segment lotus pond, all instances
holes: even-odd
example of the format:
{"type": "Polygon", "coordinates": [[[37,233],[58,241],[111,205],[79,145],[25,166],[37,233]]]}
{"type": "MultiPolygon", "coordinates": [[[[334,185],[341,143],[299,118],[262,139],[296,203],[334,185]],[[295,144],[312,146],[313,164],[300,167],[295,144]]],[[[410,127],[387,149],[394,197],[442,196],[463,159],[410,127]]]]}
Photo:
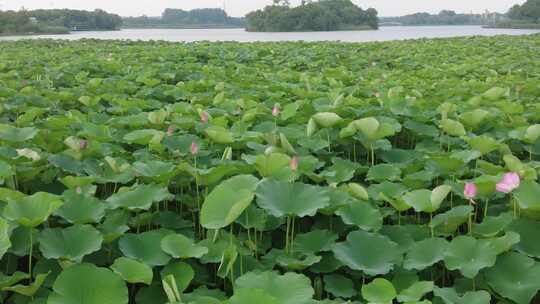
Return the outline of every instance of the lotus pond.
{"type": "Polygon", "coordinates": [[[445,304],[534,303],[540,302],[540,186],[537,181],[540,164],[540,36],[499,36],[358,44],[322,43],[177,43],[81,40],[74,42],[46,40],[0,43],[0,287],[3,303],[91,304],[154,303],[216,304],[401,303],[445,304]]]}

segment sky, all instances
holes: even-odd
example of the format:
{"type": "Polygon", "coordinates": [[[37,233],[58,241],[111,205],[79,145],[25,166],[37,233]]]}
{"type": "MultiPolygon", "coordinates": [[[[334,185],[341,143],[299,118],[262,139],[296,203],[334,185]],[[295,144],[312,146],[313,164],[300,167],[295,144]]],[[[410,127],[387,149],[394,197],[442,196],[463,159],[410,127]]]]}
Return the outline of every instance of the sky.
{"type": "MultiPolygon", "coordinates": [[[[174,8],[189,9],[207,7],[225,7],[228,14],[232,16],[243,16],[247,13],[272,3],[272,0],[0,0],[0,10],[18,10],[22,7],[27,9],[48,8],[66,8],[91,10],[98,8],[124,16],[138,16],[142,15],[153,16],[159,16],[165,8],[174,8]]],[[[379,16],[398,16],[418,12],[438,13],[441,9],[447,9],[465,13],[473,12],[478,13],[486,10],[500,12],[505,12],[516,3],[522,3],[526,0],[352,0],[363,8],[373,7],[379,11],[379,16]]],[[[299,4],[300,0],[290,0],[293,5],[299,4]]]]}

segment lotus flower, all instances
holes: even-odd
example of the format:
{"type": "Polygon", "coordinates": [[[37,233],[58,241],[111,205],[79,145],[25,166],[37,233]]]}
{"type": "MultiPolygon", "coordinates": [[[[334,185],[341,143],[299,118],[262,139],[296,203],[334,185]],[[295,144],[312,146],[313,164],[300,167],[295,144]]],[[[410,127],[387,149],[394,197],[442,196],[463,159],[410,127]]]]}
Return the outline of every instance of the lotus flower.
{"type": "Polygon", "coordinates": [[[477,186],[473,183],[465,183],[464,194],[465,198],[468,199],[474,199],[477,194],[477,186]]]}
{"type": "Polygon", "coordinates": [[[280,105],[276,103],[273,108],[272,110],[272,114],[275,118],[276,117],[280,114],[280,105]]]}
{"type": "Polygon", "coordinates": [[[167,136],[172,136],[174,132],[174,125],[173,127],[172,125],[168,127],[167,132],[167,136]]]}
{"type": "Polygon", "coordinates": [[[200,119],[201,122],[203,123],[207,123],[209,120],[209,114],[205,111],[203,111],[199,113],[200,119]]]}
{"type": "Polygon", "coordinates": [[[197,143],[196,142],[192,142],[191,147],[191,154],[195,156],[196,155],[197,155],[199,151],[199,147],[197,143]]]}
{"type": "Polygon", "coordinates": [[[297,156],[295,156],[291,159],[290,164],[290,166],[291,170],[296,171],[298,170],[299,160],[297,156]]]}
{"type": "Polygon", "coordinates": [[[509,193],[520,186],[520,177],[517,173],[513,172],[510,172],[505,174],[500,182],[496,184],[496,189],[498,192],[505,193],[509,193]]]}

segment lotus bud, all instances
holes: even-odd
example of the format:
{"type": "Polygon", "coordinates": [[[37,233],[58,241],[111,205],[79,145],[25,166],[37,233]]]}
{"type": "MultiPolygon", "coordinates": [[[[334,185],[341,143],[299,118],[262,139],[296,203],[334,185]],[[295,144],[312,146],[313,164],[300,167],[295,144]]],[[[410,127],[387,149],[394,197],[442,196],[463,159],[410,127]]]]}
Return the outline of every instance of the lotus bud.
{"type": "Polygon", "coordinates": [[[498,192],[505,193],[509,193],[511,192],[520,186],[520,177],[517,173],[513,172],[511,172],[505,174],[500,182],[496,184],[496,189],[498,192]]]}
{"type": "Polygon", "coordinates": [[[280,105],[276,103],[273,108],[272,111],[272,116],[276,117],[279,116],[280,112],[280,105]]]}
{"type": "Polygon", "coordinates": [[[290,167],[292,171],[297,171],[298,169],[299,164],[299,160],[297,156],[295,156],[291,159],[290,163],[290,167]]]}
{"type": "Polygon", "coordinates": [[[175,130],[174,126],[170,125],[167,130],[167,136],[172,136],[175,130]]]}
{"type": "Polygon", "coordinates": [[[200,119],[201,122],[204,123],[208,123],[209,119],[209,114],[205,111],[203,111],[199,113],[200,119]]]}
{"type": "Polygon", "coordinates": [[[465,183],[464,191],[464,195],[466,199],[472,199],[476,197],[477,193],[477,186],[473,183],[465,183]]]}
{"type": "Polygon", "coordinates": [[[88,146],[88,141],[83,139],[79,141],[79,146],[80,150],[85,150],[88,146]]]}
{"type": "Polygon", "coordinates": [[[82,192],[82,190],[80,186],[77,186],[76,188],[76,192],[77,194],[81,194],[82,192]]]}
{"type": "Polygon", "coordinates": [[[192,142],[190,150],[191,150],[191,154],[195,156],[196,155],[197,155],[199,151],[199,147],[197,143],[196,142],[192,142]]]}

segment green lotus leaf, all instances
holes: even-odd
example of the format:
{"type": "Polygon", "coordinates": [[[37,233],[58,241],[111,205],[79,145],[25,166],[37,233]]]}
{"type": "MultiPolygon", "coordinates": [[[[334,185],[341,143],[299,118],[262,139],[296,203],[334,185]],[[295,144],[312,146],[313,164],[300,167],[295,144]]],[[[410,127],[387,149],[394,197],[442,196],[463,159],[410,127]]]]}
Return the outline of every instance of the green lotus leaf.
{"type": "Polygon", "coordinates": [[[350,298],[356,295],[357,293],[354,286],[353,281],[348,278],[338,274],[330,274],[324,276],[324,287],[327,292],[335,296],[335,297],[350,298]]]}
{"type": "Polygon", "coordinates": [[[200,217],[201,225],[208,229],[219,229],[227,226],[236,220],[251,203],[255,195],[254,192],[257,187],[259,180],[251,175],[240,175],[231,178],[223,182],[215,188],[206,198],[203,204],[200,217]]]}
{"type": "Polygon", "coordinates": [[[396,297],[397,293],[392,283],[385,279],[381,278],[377,278],[368,284],[363,285],[361,291],[362,297],[371,303],[384,304],[391,304],[396,297]]]}
{"type": "Polygon", "coordinates": [[[171,234],[164,237],[161,242],[161,247],[163,251],[175,258],[180,258],[184,259],[191,258],[199,258],[208,253],[208,248],[202,246],[196,245],[192,239],[188,238],[183,235],[179,234],[171,234]]]}
{"type": "Polygon", "coordinates": [[[143,145],[147,145],[151,143],[156,143],[154,144],[160,143],[165,136],[165,132],[152,129],[145,129],[143,130],[137,130],[124,135],[123,140],[129,143],[131,143],[143,145]]]}
{"type": "Polygon", "coordinates": [[[507,230],[520,234],[519,242],[514,248],[519,251],[532,257],[540,258],[540,244],[538,241],[538,236],[540,232],[540,227],[539,222],[531,219],[520,218],[513,221],[507,229],[507,230]]]}
{"type": "Polygon", "coordinates": [[[467,135],[464,127],[460,122],[449,119],[443,119],[440,126],[443,131],[448,134],[452,136],[456,136],[458,137],[467,135]]]}
{"type": "Polygon", "coordinates": [[[234,139],[232,134],[230,131],[223,127],[215,125],[208,127],[205,131],[206,135],[214,142],[220,144],[230,144],[234,142],[234,139]]]}
{"type": "Polygon", "coordinates": [[[525,132],[524,137],[528,142],[533,143],[537,141],[540,136],[540,124],[536,124],[528,127],[525,132]]]}
{"type": "Polygon", "coordinates": [[[398,249],[398,245],[385,236],[377,234],[361,231],[353,231],[348,234],[346,241],[335,245],[332,250],[336,258],[353,270],[359,270],[364,272],[369,275],[374,275],[385,274],[391,271],[395,262],[401,255],[398,249]]]}
{"type": "Polygon", "coordinates": [[[0,274],[0,289],[11,286],[21,281],[30,278],[29,274],[17,271],[13,273],[13,274],[9,276],[4,274],[0,274]]]}
{"type": "Polygon", "coordinates": [[[109,243],[113,241],[122,236],[125,232],[129,230],[129,226],[127,225],[129,220],[129,214],[125,211],[121,209],[110,212],[108,212],[107,216],[99,228],[103,235],[105,243],[109,243]]]}
{"type": "Polygon", "coordinates": [[[482,94],[482,97],[491,101],[495,101],[502,98],[507,94],[509,90],[505,88],[498,87],[494,87],[492,88],[491,88],[482,94]]]}
{"type": "Polygon", "coordinates": [[[0,140],[11,142],[24,142],[32,139],[38,134],[38,129],[31,127],[19,128],[15,127],[5,124],[0,124],[0,140]]]}
{"type": "Polygon", "coordinates": [[[312,116],[313,119],[317,125],[323,128],[330,128],[339,123],[343,120],[342,119],[341,117],[335,113],[327,112],[321,112],[323,113],[318,113],[312,116]]]}
{"type": "Polygon", "coordinates": [[[401,170],[397,167],[393,165],[389,164],[380,164],[370,168],[367,174],[367,180],[378,181],[380,182],[385,181],[395,181],[400,179],[401,174],[401,170]]]}
{"type": "MultiPolygon", "coordinates": [[[[293,254],[285,254],[284,251],[279,250],[279,254],[275,256],[275,260],[278,265],[284,268],[291,270],[302,270],[315,264],[321,261],[322,257],[311,253],[307,253],[305,254],[296,252],[293,254]]],[[[272,254],[268,254],[264,257],[266,258],[272,254]]]]}
{"type": "Polygon", "coordinates": [[[478,224],[474,224],[472,230],[474,234],[479,236],[486,237],[493,237],[497,235],[507,227],[512,221],[513,217],[511,213],[504,213],[498,216],[488,216],[483,219],[482,223],[478,224]]]}
{"type": "Polygon", "coordinates": [[[291,159],[290,157],[284,154],[278,153],[270,153],[272,154],[257,155],[255,159],[255,166],[260,175],[263,177],[273,178],[283,180],[288,180],[292,174],[291,170],[289,166],[291,159]]]}
{"type": "Polygon", "coordinates": [[[3,215],[6,219],[17,222],[26,227],[35,227],[46,221],[51,214],[60,207],[61,207],[63,203],[59,196],[43,192],[39,192],[29,196],[22,197],[15,199],[8,199],[8,203],[3,211],[3,215]]]}
{"type": "Polygon", "coordinates": [[[318,129],[318,128],[317,124],[313,118],[310,118],[307,125],[306,129],[307,135],[307,137],[311,137],[318,129]]]}
{"type": "Polygon", "coordinates": [[[263,180],[259,185],[256,191],[257,203],[260,207],[266,210],[271,214],[277,217],[290,216],[295,216],[302,217],[315,215],[317,210],[328,206],[330,202],[330,198],[327,190],[321,187],[300,183],[292,183],[280,181],[268,180],[263,180]]]}
{"type": "Polygon", "coordinates": [[[106,206],[102,201],[92,196],[85,195],[74,190],[68,190],[62,194],[64,204],[54,213],[57,215],[74,224],[79,224],[98,223],[104,217],[106,206]]]}
{"type": "Polygon", "coordinates": [[[326,179],[330,183],[340,183],[348,181],[354,177],[356,170],[358,170],[360,166],[356,163],[346,160],[339,158],[332,158],[333,165],[327,168],[322,174],[326,179]]]}
{"type": "Polygon", "coordinates": [[[490,116],[490,112],[486,110],[482,109],[477,109],[463,113],[460,117],[460,121],[466,126],[472,129],[474,129],[478,127],[490,116]]]}
{"type": "Polygon", "coordinates": [[[294,251],[307,254],[312,253],[317,253],[323,251],[330,251],[335,242],[338,238],[338,235],[327,230],[320,230],[316,229],[307,233],[301,234],[296,235],[294,241],[294,251]]]}
{"type": "Polygon", "coordinates": [[[14,175],[15,173],[15,172],[11,166],[11,165],[1,160],[0,161],[0,180],[2,180],[10,177],[14,175]]]}
{"type": "Polygon", "coordinates": [[[71,304],[75,303],[98,304],[128,304],[128,290],[125,284],[120,277],[108,269],[97,267],[91,264],[84,263],[71,266],[63,270],[57,278],[53,286],[53,291],[49,296],[47,300],[47,304],[71,304]]]}
{"type": "Polygon", "coordinates": [[[484,155],[496,150],[500,147],[500,143],[498,142],[494,139],[490,137],[483,135],[482,136],[472,137],[474,138],[467,139],[467,141],[472,148],[477,151],[484,155]]]}
{"type": "Polygon", "coordinates": [[[119,257],[121,258],[117,258],[111,266],[111,269],[117,274],[125,281],[129,283],[143,283],[147,285],[151,284],[153,276],[152,268],[142,263],[135,260],[123,257],[119,257]]]}
{"type": "Polygon", "coordinates": [[[91,185],[97,180],[97,177],[87,176],[66,176],[62,178],[61,177],[60,182],[70,189],[75,189],[78,187],[83,187],[91,185]]]}
{"type": "Polygon", "coordinates": [[[130,210],[147,210],[151,207],[153,203],[171,199],[172,195],[168,191],[166,187],[153,184],[148,185],[142,184],[137,185],[114,194],[106,200],[110,209],[124,208],[130,210]]]}
{"type": "Polygon", "coordinates": [[[488,241],[481,240],[477,240],[469,236],[459,236],[454,238],[448,247],[444,261],[447,268],[451,270],[459,270],[466,278],[474,278],[480,270],[487,267],[491,267],[495,264],[497,255],[495,250],[488,241]]]}
{"type": "Polygon", "coordinates": [[[181,293],[187,288],[193,279],[195,274],[193,268],[189,264],[182,262],[178,262],[169,264],[164,267],[160,273],[162,280],[169,275],[173,276],[175,280],[177,290],[181,293]]]}
{"type": "Polygon", "coordinates": [[[407,288],[401,291],[397,297],[398,301],[403,302],[415,302],[420,301],[422,297],[423,297],[428,293],[432,292],[435,284],[431,281],[420,281],[414,283],[407,288]]]}
{"type": "Polygon", "coordinates": [[[236,245],[232,244],[230,244],[224,251],[217,271],[217,275],[222,278],[226,278],[232,273],[234,265],[238,257],[238,251],[236,245]]]}
{"type": "Polygon", "coordinates": [[[487,284],[496,292],[502,296],[519,304],[529,304],[540,289],[540,263],[524,255],[515,252],[511,252],[500,256],[497,261],[494,267],[486,270],[485,275],[487,284]]]}
{"type": "Polygon", "coordinates": [[[444,259],[447,250],[449,245],[445,239],[441,238],[431,238],[418,242],[417,242],[409,248],[404,261],[404,269],[411,269],[422,270],[444,259]]]}
{"type": "Polygon", "coordinates": [[[469,206],[458,206],[444,213],[436,215],[431,222],[430,226],[434,228],[435,234],[445,236],[453,234],[458,228],[460,226],[468,221],[470,215],[473,211],[473,208],[469,206]]]}
{"type": "Polygon", "coordinates": [[[154,178],[158,180],[165,180],[173,177],[176,173],[176,167],[171,163],[164,162],[158,161],[151,161],[143,162],[139,161],[132,164],[133,168],[137,175],[150,178],[154,178]]]}
{"type": "Polygon", "coordinates": [[[50,273],[51,272],[47,272],[47,273],[38,274],[36,277],[34,282],[29,285],[18,285],[6,287],[2,287],[2,291],[9,291],[17,293],[25,296],[30,297],[34,296],[43,284],[45,280],[50,273]]]}
{"type": "Polygon", "coordinates": [[[234,295],[229,299],[228,304],[241,304],[248,303],[269,304],[280,304],[280,302],[274,297],[270,295],[262,289],[236,289],[234,295]]]}
{"type": "Polygon", "coordinates": [[[368,231],[378,231],[382,227],[383,221],[383,216],[377,208],[372,207],[369,203],[361,202],[357,201],[339,208],[334,214],[339,215],[345,224],[358,226],[361,229],[368,231]]]}
{"type": "Polygon", "coordinates": [[[125,234],[119,241],[119,247],[124,256],[140,261],[150,266],[160,266],[165,265],[172,259],[166,253],[161,250],[161,240],[171,232],[164,230],[155,230],[153,231],[149,231],[137,234],[125,234]]]}
{"type": "Polygon", "coordinates": [[[472,291],[466,292],[463,296],[459,296],[456,291],[452,288],[441,288],[435,287],[434,292],[435,296],[439,297],[446,304],[490,304],[491,298],[490,294],[485,291],[472,291]]]}
{"type": "Polygon", "coordinates": [[[540,211],[540,185],[533,181],[529,181],[527,180],[522,182],[518,189],[513,192],[513,194],[518,203],[520,208],[525,210],[536,211],[540,211]]]}
{"type": "Polygon", "coordinates": [[[289,272],[281,275],[275,272],[265,271],[267,272],[250,272],[243,275],[236,280],[235,285],[235,290],[240,289],[258,289],[262,290],[267,294],[276,299],[281,304],[305,304],[312,303],[312,298],[314,295],[314,291],[311,285],[311,281],[304,275],[289,272]]]}
{"type": "Polygon", "coordinates": [[[363,200],[367,201],[369,199],[369,195],[366,189],[362,186],[356,183],[349,183],[346,188],[347,192],[354,197],[359,200],[363,200]]]}
{"type": "Polygon", "coordinates": [[[415,212],[425,212],[432,213],[439,209],[439,207],[451,190],[451,187],[447,185],[443,185],[438,187],[431,191],[424,189],[419,190],[415,190],[406,194],[403,198],[406,204],[414,208],[415,212]]]}
{"type": "Polygon", "coordinates": [[[103,241],[103,237],[96,229],[89,225],[76,225],[66,228],[49,228],[42,230],[38,238],[40,246],[40,250],[45,258],[50,259],[61,259],[80,262],[84,256],[99,250],[103,241]]]}
{"type": "Polygon", "coordinates": [[[501,254],[508,251],[515,245],[519,243],[520,243],[520,235],[517,233],[510,231],[509,231],[503,236],[498,238],[488,239],[487,240],[497,255],[501,254]]]}
{"type": "Polygon", "coordinates": [[[2,218],[0,218],[0,260],[12,245],[10,238],[11,232],[10,227],[7,221],[2,218]]]}
{"type": "Polygon", "coordinates": [[[365,118],[358,120],[354,121],[352,124],[355,128],[367,137],[372,139],[375,135],[380,125],[379,121],[376,118],[372,117],[367,117],[369,118],[365,118]]]}

